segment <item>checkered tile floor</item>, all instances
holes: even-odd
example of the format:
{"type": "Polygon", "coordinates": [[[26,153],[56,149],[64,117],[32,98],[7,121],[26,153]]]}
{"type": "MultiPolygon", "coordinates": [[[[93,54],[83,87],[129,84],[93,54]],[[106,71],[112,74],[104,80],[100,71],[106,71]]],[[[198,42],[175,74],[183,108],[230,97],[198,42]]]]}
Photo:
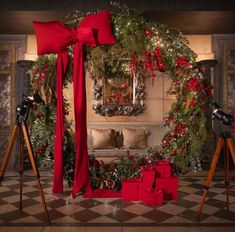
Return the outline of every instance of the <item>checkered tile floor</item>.
{"type": "MultiPolygon", "coordinates": [[[[231,183],[231,188],[229,192],[229,211],[226,207],[226,192],[224,186],[224,177],[214,177],[205,202],[200,218],[200,222],[196,222],[196,216],[201,198],[203,193],[203,185],[205,176],[185,176],[179,177],[179,184],[178,188],[179,194],[179,198],[177,202],[173,201],[165,202],[163,206],[151,206],[147,205],[142,202],[127,202],[117,198],[111,198],[87,199],[80,196],[75,199],[70,198],[70,189],[66,189],[64,195],[55,195],[51,194],[52,176],[42,176],[40,180],[42,185],[52,225],[65,226],[83,225],[92,226],[193,226],[224,226],[235,227],[235,181],[233,176],[231,183]]],[[[36,187],[34,178],[30,175],[24,176],[23,189],[23,209],[19,211],[19,175],[13,176],[5,176],[0,187],[0,225],[41,225],[45,224],[45,216],[38,190],[36,187]]]]}

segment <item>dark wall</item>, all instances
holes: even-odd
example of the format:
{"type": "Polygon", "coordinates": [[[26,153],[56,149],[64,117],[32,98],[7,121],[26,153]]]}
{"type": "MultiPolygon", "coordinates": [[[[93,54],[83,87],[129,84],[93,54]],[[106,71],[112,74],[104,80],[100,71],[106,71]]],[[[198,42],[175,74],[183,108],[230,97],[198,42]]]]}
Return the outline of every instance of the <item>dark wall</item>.
{"type": "Polygon", "coordinates": [[[63,1],[59,0],[50,0],[52,1],[44,0],[37,1],[27,0],[0,0],[0,10],[49,10],[70,10],[74,9],[89,10],[97,8],[102,9],[123,7],[127,6],[130,8],[134,8],[139,9],[144,11],[149,10],[163,11],[180,10],[214,10],[212,11],[230,10],[235,9],[235,2],[230,0],[142,0],[140,1],[130,0],[114,1],[105,0],[99,1],[89,1],[67,0],[63,1]]]}

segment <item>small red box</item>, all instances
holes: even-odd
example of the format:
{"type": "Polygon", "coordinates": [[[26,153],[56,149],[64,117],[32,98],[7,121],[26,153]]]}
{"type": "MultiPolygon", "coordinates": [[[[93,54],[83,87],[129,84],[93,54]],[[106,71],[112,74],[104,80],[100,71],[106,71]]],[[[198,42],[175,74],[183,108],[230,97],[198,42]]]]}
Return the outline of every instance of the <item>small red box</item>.
{"type": "Polygon", "coordinates": [[[163,205],[163,192],[160,190],[156,190],[152,191],[146,191],[146,195],[145,195],[146,197],[144,202],[149,205],[163,205]]]}
{"type": "Polygon", "coordinates": [[[177,200],[178,198],[178,178],[175,176],[171,176],[173,177],[165,178],[156,178],[156,188],[158,189],[162,189],[164,198],[164,200],[177,200]]]}
{"type": "Polygon", "coordinates": [[[143,182],[146,188],[148,187],[152,187],[155,179],[155,170],[153,169],[146,169],[148,170],[143,170],[142,173],[143,178],[143,182]]]}
{"type": "Polygon", "coordinates": [[[160,160],[156,163],[159,165],[166,166],[170,166],[170,160],[166,159],[164,160],[160,160]]]}
{"type": "Polygon", "coordinates": [[[139,199],[139,187],[140,179],[130,179],[128,180],[122,181],[122,197],[124,200],[131,201],[138,201],[139,199]]]}
{"type": "Polygon", "coordinates": [[[157,178],[162,177],[170,177],[172,175],[171,170],[171,166],[169,165],[159,165],[157,164],[155,168],[156,170],[156,176],[157,178]]]}

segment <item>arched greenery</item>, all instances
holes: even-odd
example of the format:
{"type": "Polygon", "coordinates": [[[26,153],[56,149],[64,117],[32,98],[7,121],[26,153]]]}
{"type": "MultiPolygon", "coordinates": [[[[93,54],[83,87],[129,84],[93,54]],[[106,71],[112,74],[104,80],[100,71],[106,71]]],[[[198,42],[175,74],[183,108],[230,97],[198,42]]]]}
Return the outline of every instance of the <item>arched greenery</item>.
{"type": "MultiPolygon", "coordinates": [[[[153,22],[147,22],[142,15],[135,11],[126,11],[112,13],[112,26],[118,44],[112,45],[100,45],[96,47],[86,47],[86,60],[87,68],[93,78],[101,78],[107,70],[104,70],[102,61],[107,60],[110,68],[110,72],[114,72],[118,67],[118,60],[124,57],[131,57],[130,66],[131,72],[139,72],[147,78],[154,78],[156,72],[161,72],[172,79],[172,83],[169,93],[175,96],[175,100],[169,112],[164,118],[164,126],[168,127],[168,131],[162,140],[162,143],[147,149],[145,155],[141,157],[134,157],[130,156],[120,160],[118,166],[114,164],[105,164],[97,160],[93,157],[90,158],[90,171],[93,187],[114,188],[118,190],[122,179],[138,175],[142,166],[149,165],[159,159],[170,159],[172,164],[178,169],[185,170],[192,168],[196,169],[200,168],[201,154],[202,148],[206,141],[210,132],[208,128],[205,112],[212,99],[212,87],[201,71],[197,66],[195,52],[190,49],[187,40],[179,30],[171,27],[153,22]]],[[[32,85],[39,87],[48,102],[48,107],[55,108],[56,97],[54,96],[55,80],[55,56],[50,55],[38,58],[31,70],[32,85]]],[[[64,146],[67,151],[65,163],[67,168],[65,171],[70,184],[72,180],[73,167],[71,160],[74,151],[71,145],[71,138],[66,136],[64,146]]],[[[71,13],[67,25],[77,26],[84,16],[77,12],[71,13]]],[[[35,133],[41,133],[43,136],[43,126],[38,123],[42,118],[37,118],[32,124],[32,137],[36,137],[35,133]]],[[[41,136],[37,141],[33,140],[34,149],[38,150],[38,146],[52,143],[52,139],[46,142],[46,137],[41,136]]],[[[39,155],[43,158],[47,148],[39,155]]],[[[68,75],[65,81],[65,87],[69,80],[68,75]]],[[[53,159],[53,151],[50,149],[51,159],[53,159]]],[[[49,113],[54,115],[53,110],[49,113]]]]}

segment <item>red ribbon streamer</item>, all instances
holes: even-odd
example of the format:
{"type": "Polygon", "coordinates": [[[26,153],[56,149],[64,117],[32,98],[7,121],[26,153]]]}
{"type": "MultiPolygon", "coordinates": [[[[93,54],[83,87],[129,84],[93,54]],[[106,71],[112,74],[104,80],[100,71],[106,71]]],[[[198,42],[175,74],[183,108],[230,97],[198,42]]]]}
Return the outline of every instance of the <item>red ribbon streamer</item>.
{"type": "MultiPolygon", "coordinates": [[[[43,38],[38,42],[41,38],[37,38],[38,54],[58,52],[57,65],[56,90],[57,99],[56,122],[56,127],[54,149],[54,175],[52,192],[57,193],[63,193],[63,150],[64,124],[63,93],[63,78],[65,74],[68,63],[68,58],[67,47],[72,44],[75,44],[73,58],[73,75],[74,97],[75,121],[76,143],[76,156],[74,176],[74,182],[72,190],[72,196],[75,197],[79,191],[84,191],[88,194],[91,194],[91,187],[89,173],[89,163],[87,147],[87,136],[86,113],[86,94],[85,75],[83,53],[83,45],[95,46],[95,36],[99,30],[98,26],[93,28],[89,24],[92,19],[92,24],[98,24],[99,19],[96,19],[101,16],[97,14],[95,15],[85,17],[77,29],[69,29],[57,21],[48,22],[47,26],[42,23],[34,22],[37,37],[42,36],[40,34],[48,32],[52,38],[48,38],[52,40],[50,42],[47,38],[43,38]],[[44,51],[44,46],[47,49],[44,51]],[[95,17],[93,18],[88,18],[89,17],[95,17]]],[[[111,27],[110,23],[107,24],[99,22],[101,34],[111,27]]],[[[111,42],[97,41],[101,44],[109,43],[114,45],[115,41],[114,38],[111,42]]],[[[106,33],[104,36],[105,40],[110,35],[106,33]]],[[[107,17],[107,11],[104,11],[107,17]]]]}

